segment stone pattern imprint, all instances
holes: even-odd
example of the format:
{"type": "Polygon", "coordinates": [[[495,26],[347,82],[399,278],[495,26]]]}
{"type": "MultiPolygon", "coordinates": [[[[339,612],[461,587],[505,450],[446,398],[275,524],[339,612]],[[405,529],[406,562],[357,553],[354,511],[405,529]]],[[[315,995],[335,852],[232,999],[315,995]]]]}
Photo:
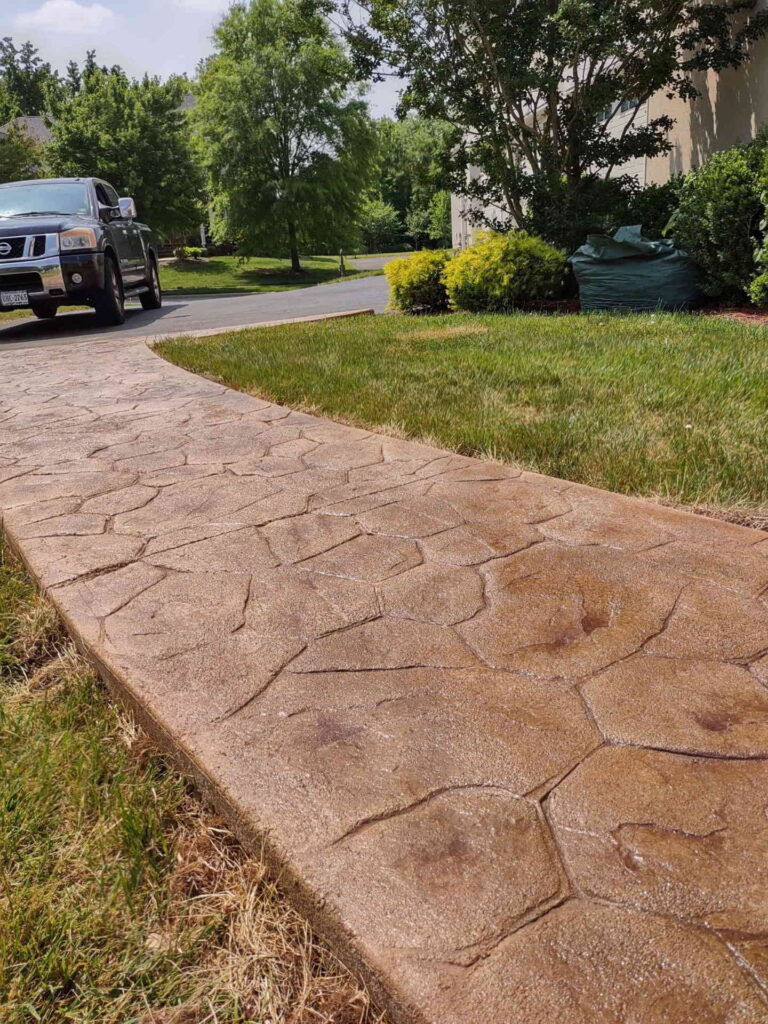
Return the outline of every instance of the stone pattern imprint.
{"type": "Polygon", "coordinates": [[[0,506],[8,534],[90,653],[188,758],[295,884],[295,897],[401,1021],[455,1024],[767,1024],[768,1007],[768,535],[344,426],[247,397],[166,364],[140,343],[120,341],[15,354],[0,363],[0,506]]]}

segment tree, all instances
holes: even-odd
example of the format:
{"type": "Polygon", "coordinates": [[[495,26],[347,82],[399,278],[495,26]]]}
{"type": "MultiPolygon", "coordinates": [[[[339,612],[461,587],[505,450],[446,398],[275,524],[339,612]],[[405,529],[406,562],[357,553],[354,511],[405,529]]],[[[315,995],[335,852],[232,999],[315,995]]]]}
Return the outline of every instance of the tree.
{"type": "Polygon", "coordinates": [[[440,191],[434,195],[430,204],[430,211],[429,234],[431,239],[441,247],[450,247],[452,240],[452,221],[451,194],[447,191],[440,191]]]}
{"type": "Polygon", "coordinates": [[[671,119],[661,116],[644,125],[636,118],[637,106],[661,89],[689,100],[698,95],[693,73],[739,66],[749,58],[750,44],[768,31],[768,11],[754,12],[755,0],[669,0],[653,4],[641,0],[424,0],[338,0],[346,17],[347,35],[361,71],[373,75],[386,66],[410,80],[400,107],[449,121],[464,133],[448,159],[453,189],[473,201],[477,222],[493,227],[514,222],[540,231],[557,243],[571,245],[582,239],[584,227],[594,213],[611,206],[625,182],[607,181],[629,159],[667,152],[671,119]],[[622,107],[634,110],[617,138],[609,131],[622,107]],[[468,175],[470,167],[481,168],[481,175],[468,175]]]}
{"type": "Polygon", "coordinates": [[[54,174],[65,176],[91,175],[103,178],[113,184],[121,194],[135,197],[141,218],[162,234],[189,231],[202,220],[202,172],[194,157],[186,114],[179,109],[189,86],[184,79],[173,79],[163,84],[156,78],[146,77],[139,81],[129,79],[120,68],[99,68],[91,58],[78,81],[70,71],[70,84],[53,110],[52,126],[53,138],[47,149],[48,162],[54,174]]]}
{"type": "Polygon", "coordinates": [[[194,118],[213,199],[214,234],[236,240],[241,254],[288,252],[295,272],[301,271],[300,250],[308,248],[338,248],[355,239],[361,206],[371,178],[375,151],[375,138],[355,68],[323,15],[310,12],[303,0],[256,0],[233,7],[215,30],[215,52],[201,70],[194,118]]]}
{"type": "Polygon", "coordinates": [[[48,107],[51,96],[55,96],[61,86],[60,78],[51,65],[40,58],[37,50],[30,42],[26,42],[18,49],[9,36],[0,40],[0,126],[20,115],[42,115],[48,107]]]}
{"type": "Polygon", "coordinates": [[[21,128],[12,126],[4,135],[0,136],[0,183],[30,179],[38,177],[43,163],[43,148],[21,128]]]}
{"type": "Polygon", "coordinates": [[[436,194],[447,187],[448,179],[445,168],[448,154],[455,137],[455,131],[445,122],[409,116],[400,121],[383,118],[377,123],[379,139],[380,183],[381,200],[394,206],[416,248],[431,239],[431,205],[436,194]]]}
{"type": "Polygon", "coordinates": [[[389,250],[401,242],[403,227],[396,209],[390,204],[378,199],[366,200],[361,209],[360,216],[360,226],[363,243],[368,252],[381,252],[389,250]]]}

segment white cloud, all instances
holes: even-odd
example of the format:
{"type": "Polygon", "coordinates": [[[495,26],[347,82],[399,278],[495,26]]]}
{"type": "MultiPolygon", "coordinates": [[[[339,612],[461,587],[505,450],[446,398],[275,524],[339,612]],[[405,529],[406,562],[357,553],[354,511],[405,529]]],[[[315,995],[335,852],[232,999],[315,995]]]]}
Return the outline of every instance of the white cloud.
{"type": "Polygon", "coordinates": [[[113,27],[116,17],[112,10],[100,3],[81,3],[76,0],[45,0],[40,7],[28,12],[20,13],[15,20],[15,28],[24,31],[43,31],[53,34],[86,35],[113,27]]]}
{"type": "Polygon", "coordinates": [[[174,0],[176,6],[180,7],[186,10],[207,13],[213,13],[224,12],[231,6],[232,0],[174,0]]]}

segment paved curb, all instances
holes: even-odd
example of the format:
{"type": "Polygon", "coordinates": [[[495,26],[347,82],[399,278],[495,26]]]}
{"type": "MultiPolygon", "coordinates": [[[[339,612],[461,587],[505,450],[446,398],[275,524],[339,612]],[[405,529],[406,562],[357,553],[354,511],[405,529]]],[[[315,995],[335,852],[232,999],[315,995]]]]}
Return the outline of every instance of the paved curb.
{"type": "Polygon", "coordinates": [[[140,339],[151,348],[156,344],[162,341],[180,337],[199,338],[205,338],[259,328],[267,328],[297,324],[347,319],[377,314],[374,308],[370,308],[307,316],[306,317],[292,318],[246,324],[226,327],[175,332],[150,336],[140,339]]]}

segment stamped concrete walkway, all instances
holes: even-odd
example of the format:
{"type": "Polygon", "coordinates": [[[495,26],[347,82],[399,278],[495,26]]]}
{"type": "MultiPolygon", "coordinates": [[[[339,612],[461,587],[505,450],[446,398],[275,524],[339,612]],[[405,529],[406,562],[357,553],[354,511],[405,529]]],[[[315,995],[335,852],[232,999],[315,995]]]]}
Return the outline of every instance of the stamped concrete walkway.
{"type": "Polygon", "coordinates": [[[260,843],[304,910],[399,1020],[451,1024],[766,1024],[768,1015],[768,535],[357,430],[257,401],[167,365],[140,343],[121,340],[11,357],[0,363],[0,503],[10,537],[102,670],[156,734],[169,740],[251,842],[260,843]]]}

